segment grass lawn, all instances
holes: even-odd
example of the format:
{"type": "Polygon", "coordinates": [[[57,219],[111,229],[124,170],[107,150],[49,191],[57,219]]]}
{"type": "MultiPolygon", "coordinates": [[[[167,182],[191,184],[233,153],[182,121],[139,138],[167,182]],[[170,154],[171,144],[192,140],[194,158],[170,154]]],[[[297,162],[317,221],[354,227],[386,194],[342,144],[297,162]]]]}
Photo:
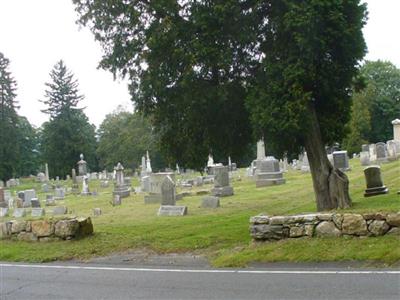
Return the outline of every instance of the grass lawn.
{"type": "MultiPolygon", "coordinates": [[[[286,184],[278,186],[255,189],[255,182],[242,176],[242,181],[233,181],[235,195],[231,197],[221,198],[221,207],[214,210],[200,208],[201,196],[190,196],[178,201],[176,205],[187,205],[189,214],[184,217],[157,217],[158,204],[144,205],[143,195],[136,194],[124,199],[121,206],[112,207],[109,202],[112,196],[112,188],[101,189],[98,182],[90,182],[90,188],[98,191],[100,196],[90,197],[68,195],[64,201],[58,201],[59,205],[66,205],[74,215],[92,216],[92,208],[99,207],[104,211],[100,217],[92,217],[95,235],[81,240],[44,243],[33,243],[4,240],[0,242],[0,261],[19,261],[40,262],[57,260],[82,259],[135,249],[150,249],[159,253],[190,252],[207,256],[212,264],[219,267],[236,266],[244,266],[253,262],[297,261],[301,262],[340,261],[354,260],[384,263],[390,265],[400,262],[400,237],[390,236],[370,238],[311,238],[291,239],[261,244],[255,244],[251,241],[248,229],[250,217],[261,213],[272,215],[281,215],[310,212],[315,212],[316,208],[310,174],[303,174],[299,171],[290,171],[285,174],[286,184]]],[[[400,189],[400,161],[382,164],[383,181],[389,189],[389,194],[367,198],[363,197],[365,182],[363,172],[358,159],[351,159],[350,163],[352,170],[347,173],[350,180],[350,191],[354,207],[338,212],[396,212],[400,210],[400,196],[396,194],[400,189]]],[[[25,180],[18,190],[33,188],[40,192],[40,184],[25,180]]],[[[44,199],[44,194],[39,194],[40,199],[44,199]]],[[[212,187],[205,185],[203,189],[212,187]]]]}

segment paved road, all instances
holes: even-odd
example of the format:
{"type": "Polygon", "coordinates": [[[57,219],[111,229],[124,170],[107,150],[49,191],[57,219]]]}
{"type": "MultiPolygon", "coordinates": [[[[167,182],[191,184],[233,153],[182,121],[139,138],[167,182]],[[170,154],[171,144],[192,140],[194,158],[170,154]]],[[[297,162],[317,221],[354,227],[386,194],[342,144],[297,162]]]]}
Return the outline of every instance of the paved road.
{"type": "Polygon", "coordinates": [[[205,269],[131,268],[118,265],[114,267],[109,265],[89,264],[56,265],[52,264],[29,265],[0,263],[0,299],[336,299],[396,299],[400,299],[400,270],[366,270],[312,269],[257,269],[221,270],[205,269]]]}

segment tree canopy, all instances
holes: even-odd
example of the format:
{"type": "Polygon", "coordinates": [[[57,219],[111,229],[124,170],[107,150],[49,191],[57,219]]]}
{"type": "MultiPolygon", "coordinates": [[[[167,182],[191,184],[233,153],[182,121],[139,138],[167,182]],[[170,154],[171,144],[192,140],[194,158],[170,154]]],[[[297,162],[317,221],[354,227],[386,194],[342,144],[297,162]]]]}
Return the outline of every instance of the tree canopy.
{"type": "Polygon", "coordinates": [[[352,78],[357,74],[357,65],[365,53],[365,44],[361,30],[365,23],[366,7],[357,0],[310,0],[178,1],[127,1],[73,0],[80,15],[80,23],[89,26],[103,46],[104,54],[100,66],[122,76],[130,76],[130,91],[139,111],[151,115],[168,157],[199,166],[208,152],[235,158],[243,154],[251,140],[251,127],[256,138],[264,136],[268,148],[279,151],[298,151],[303,145],[308,153],[319,210],[350,206],[351,201],[348,195],[348,181],[345,175],[332,167],[326,157],[325,145],[342,139],[350,113],[352,78]]]}
{"type": "Polygon", "coordinates": [[[42,125],[43,128],[41,134],[41,150],[43,157],[49,165],[49,172],[51,177],[59,176],[63,177],[71,173],[71,169],[75,167],[81,153],[85,154],[85,159],[88,163],[88,167],[92,170],[97,170],[96,147],[95,129],[94,125],[89,124],[87,116],[84,114],[83,109],[77,107],[79,101],[83,99],[83,96],[79,94],[77,81],[73,79],[73,75],[66,67],[61,59],[54,67],[50,74],[51,82],[45,84],[48,88],[45,92],[45,100],[42,101],[48,106],[44,111],[50,115],[50,120],[42,125]]]}

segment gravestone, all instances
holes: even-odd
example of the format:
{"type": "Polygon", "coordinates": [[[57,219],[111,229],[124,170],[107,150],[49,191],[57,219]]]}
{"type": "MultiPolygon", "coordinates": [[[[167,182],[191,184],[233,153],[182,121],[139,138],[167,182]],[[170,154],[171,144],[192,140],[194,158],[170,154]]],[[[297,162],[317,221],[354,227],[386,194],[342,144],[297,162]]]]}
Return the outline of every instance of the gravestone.
{"type": "Polygon", "coordinates": [[[92,195],[91,194],[91,192],[89,190],[89,181],[88,176],[84,175],[86,176],[83,176],[82,188],[81,195],[86,196],[92,195]]]}
{"type": "Polygon", "coordinates": [[[31,199],[31,207],[34,208],[40,208],[41,206],[40,202],[38,198],[35,198],[31,199]]]}
{"type": "Polygon", "coordinates": [[[285,180],[283,177],[283,173],[280,169],[278,160],[271,156],[269,156],[263,160],[257,162],[257,166],[258,172],[256,175],[256,187],[262,187],[276,185],[284,184],[285,180]]]}
{"type": "Polygon", "coordinates": [[[150,176],[143,176],[141,179],[141,191],[144,192],[150,192],[150,176]]]}
{"type": "Polygon", "coordinates": [[[146,174],[151,174],[152,172],[151,162],[150,158],[149,153],[150,152],[146,151],[146,174]]]}
{"type": "Polygon", "coordinates": [[[56,204],[56,202],[53,196],[54,195],[46,195],[46,201],[45,205],[48,206],[55,206],[56,204]]]}
{"type": "Polygon", "coordinates": [[[114,206],[118,206],[122,204],[122,199],[120,195],[114,195],[112,199],[112,205],[114,206]]]}
{"type": "Polygon", "coordinates": [[[350,169],[349,165],[349,161],[347,153],[347,151],[335,151],[331,154],[333,155],[334,167],[342,171],[347,171],[350,169]]]}
{"type": "Polygon", "coordinates": [[[370,160],[371,162],[375,162],[376,160],[376,145],[374,144],[370,144],[369,147],[370,160]]]}
{"type": "Polygon", "coordinates": [[[25,217],[26,215],[26,210],[23,208],[15,208],[13,212],[13,217],[18,218],[25,217]]]}
{"type": "Polygon", "coordinates": [[[9,209],[6,207],[0,207],[0,217],[7,217],[9,212],[9,209]]]}
{"type": "Polygon", "coordinates": [[[42,186],[42,192],[47,193],[49,192],[50,188],[50,186],[46,183],[45,182],[42,186]]]}
{"type": "Polygon", "coordinates": [[[385,194],[389,191],[387,187],[383,185],[383,183],[381,175],[381,170],[379,166],[371,166],[364,169],[364,173],[366,181],[367,189],[365,190],[364,197],[368,197],[377,195],[381,194],[385,194]]]}
{"type": "Polygon", "coordinates": [[[23,200],[21,198],[17,197],[14,202],[14,208],[22,208],[23,206],[23,200]]]}
{"type": "Polygon", "coordinates": [[[387,162],[386,148],[386,144],[385,143],[379,142],[380,143],[376,143],[376,161],[379,162],[387,162]]]}
{"type": "Polygon", "coordinates": [[[102,212],[101,208],[94,208],[93,211],[93,215],[95,216],[99,216],[103,213],[102,212]]]}
{"type": "Polygon", "coordinates": [[[216,208],[220,207],[220,201],[219,197],[209,196],[205,196],[207,197],[203,197],[202,200],[201,207],[204,208],[216,208]]]}
{"type": "Polygon", "coordinates": [[[130,195],[130,187],[126,185],[124,177],[124,169],[121,163],[118,163],[116,167],[114,168],[116,181],[114,188],[113,195],[118,195],[122,197],[122,198],[129,197],[130,195]]]}
{"type": "Polygon", "coordinates": [[[50,181],[49,180],[49,174],[48,165],[49,164],[45,163],[45,172],[46,182],[50,181]]]}
{"type": "Polygon", "coordinates": [[[79,193],[79,189],[78,182],[75,169],[73,169],[71,170],[72,178],[72,192],[73,194],[77,194],[79,193]]]}
{"type": "Polygon", "coordinates": [[[86,176],[87,174],[87,163],[84,159],[84,155],[82,154],[80,154],[80,161],[78,161],[78,172],[79,176],[86,176]]]}
{"type": "Polygon", "coordinates": [[[263,139],[262,139],[257,142],[257,160],[262,160],[266,158],[265,151],[265,144],[263,139]]]}
{"type": "Polygon", "coordinates": [[[391,122],[393,126],[393,140],[398,141],[400,142],[400,119],[396,119],[391,122]]]}
{"type": "Polygon", "coordinates": [[[55,200],[63,200],[65,197],[65,189],[63,188],[56,188],[55,191],[55,200]]]}
{"type": "Polygon", "coordinates": [[[165,176],[163,180],[161,186],[161,205],[174,205],[176,204],[175,193],[175,185],[172,179],[168,176],[165,176]]]}
{"type": "Polygon", "coordinates": [[[31,199],[36,198],[36,194],[35,190],[31,189],[29,190],[25,190],[24,193],[24,200],[23,198],[25,205],[30,206],[31,204],[31,199]]]}
{"type": "Polygon", "coordinates": [[[90,174],[90,180],[97,180],[98,178],[98,173],[96,172],[94,172],[90,174]]]}
{"type": "Polygon", "coordinates": [[[63,206],[57,206],[53,208],[52,213],[54,215],[62,215],[67,214],[68,210],[67,207],[63,206]]]}
{"type": "Polygon", "coordinates": [[[144,196],[144,203],[146,204],[161,203],[161,184],[164,179],[168,176],[170,177],[173,182],[175,182],[175,174],[172,172],[161,172],[159,173],[155,173],[150,175],[150,179],[149,194],[144,196]]]}
{"type": "Polygon", "coordinates": [[[46,182],[46,175],[44,173],[40,172],[37,174],[37,181],[40,182],[46,182]]]}
{"type": "Polygon", "coordinates": [[[363,144],[362,147],[362,152],[369,152],[369,145],[367,144],[363,144]]]}
{"type": "Polygon", "coordinates": [[[0,187],[3,188],[4,187],[4,183],[1,179],[0,181],[0,187]]]}
{"type": "Polygon", "coordinates": [[[305,173],[310,172],[310,168],[307,154],[308,153],[304,152],[301,158],[302,159],[298,159],[301,161],[300,166],[300,170],[305,173]]]}
{"type": "Polygon", "coordinates": [[[41,217],[45,215],[45,210],[42,208],[32,208],[31,212],[31,216],[34,217],[41,217]]]}
{"type": "Polygon", "coordinates": [[[100,183],[100,187],[103,188],[108,188],[109,186],[109,181],[107,180],[102,180],[100,183]]]}
{"type": "Polygon", "coordinates": [[[362,151],[364,152],[360,152],[360,162],[362,166],[368,166],[370,163],[369,151],[362,151]]]}
{"type": "Polygon", "coordinates": [[[158,212],[158,216],[182,216],[187,215],[187,207],[185,206],[177,206],[161,205],[158,212]]]}
{"type": "Polygon", "coordinates": [[[229,186],[229,176],[228,167],[226,166],[215,166],[212,168],[215,176],[214,179],[214,187],[211,191],[211,195],[221,197],[230,196],[234,194],[233,187],[229,186]]]}
{"type": "Polygon", "coordinates": [[[334,163],[333,154],[328,154],[327,157],[332,166],[334,165],[334,163]]]}

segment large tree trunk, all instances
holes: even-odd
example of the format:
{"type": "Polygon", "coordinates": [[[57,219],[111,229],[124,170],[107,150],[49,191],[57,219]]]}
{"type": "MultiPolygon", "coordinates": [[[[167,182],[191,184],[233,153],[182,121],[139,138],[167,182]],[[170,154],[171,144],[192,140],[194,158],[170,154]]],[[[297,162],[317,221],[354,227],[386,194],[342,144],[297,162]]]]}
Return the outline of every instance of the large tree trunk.
{"type": "Polygon", "coordinates": [[[318,211],[340,208],[346,208],[351,206],[351,200],[348,187],[349,183],[347,175],[332,166],[327,157],[325,147],[322,141],[321,133],[318,120],[315,109],[312,105],[309,109],[311,118],[311,123],[305,139],[305,146],[310,166],[312,176],[318,211]]]}

